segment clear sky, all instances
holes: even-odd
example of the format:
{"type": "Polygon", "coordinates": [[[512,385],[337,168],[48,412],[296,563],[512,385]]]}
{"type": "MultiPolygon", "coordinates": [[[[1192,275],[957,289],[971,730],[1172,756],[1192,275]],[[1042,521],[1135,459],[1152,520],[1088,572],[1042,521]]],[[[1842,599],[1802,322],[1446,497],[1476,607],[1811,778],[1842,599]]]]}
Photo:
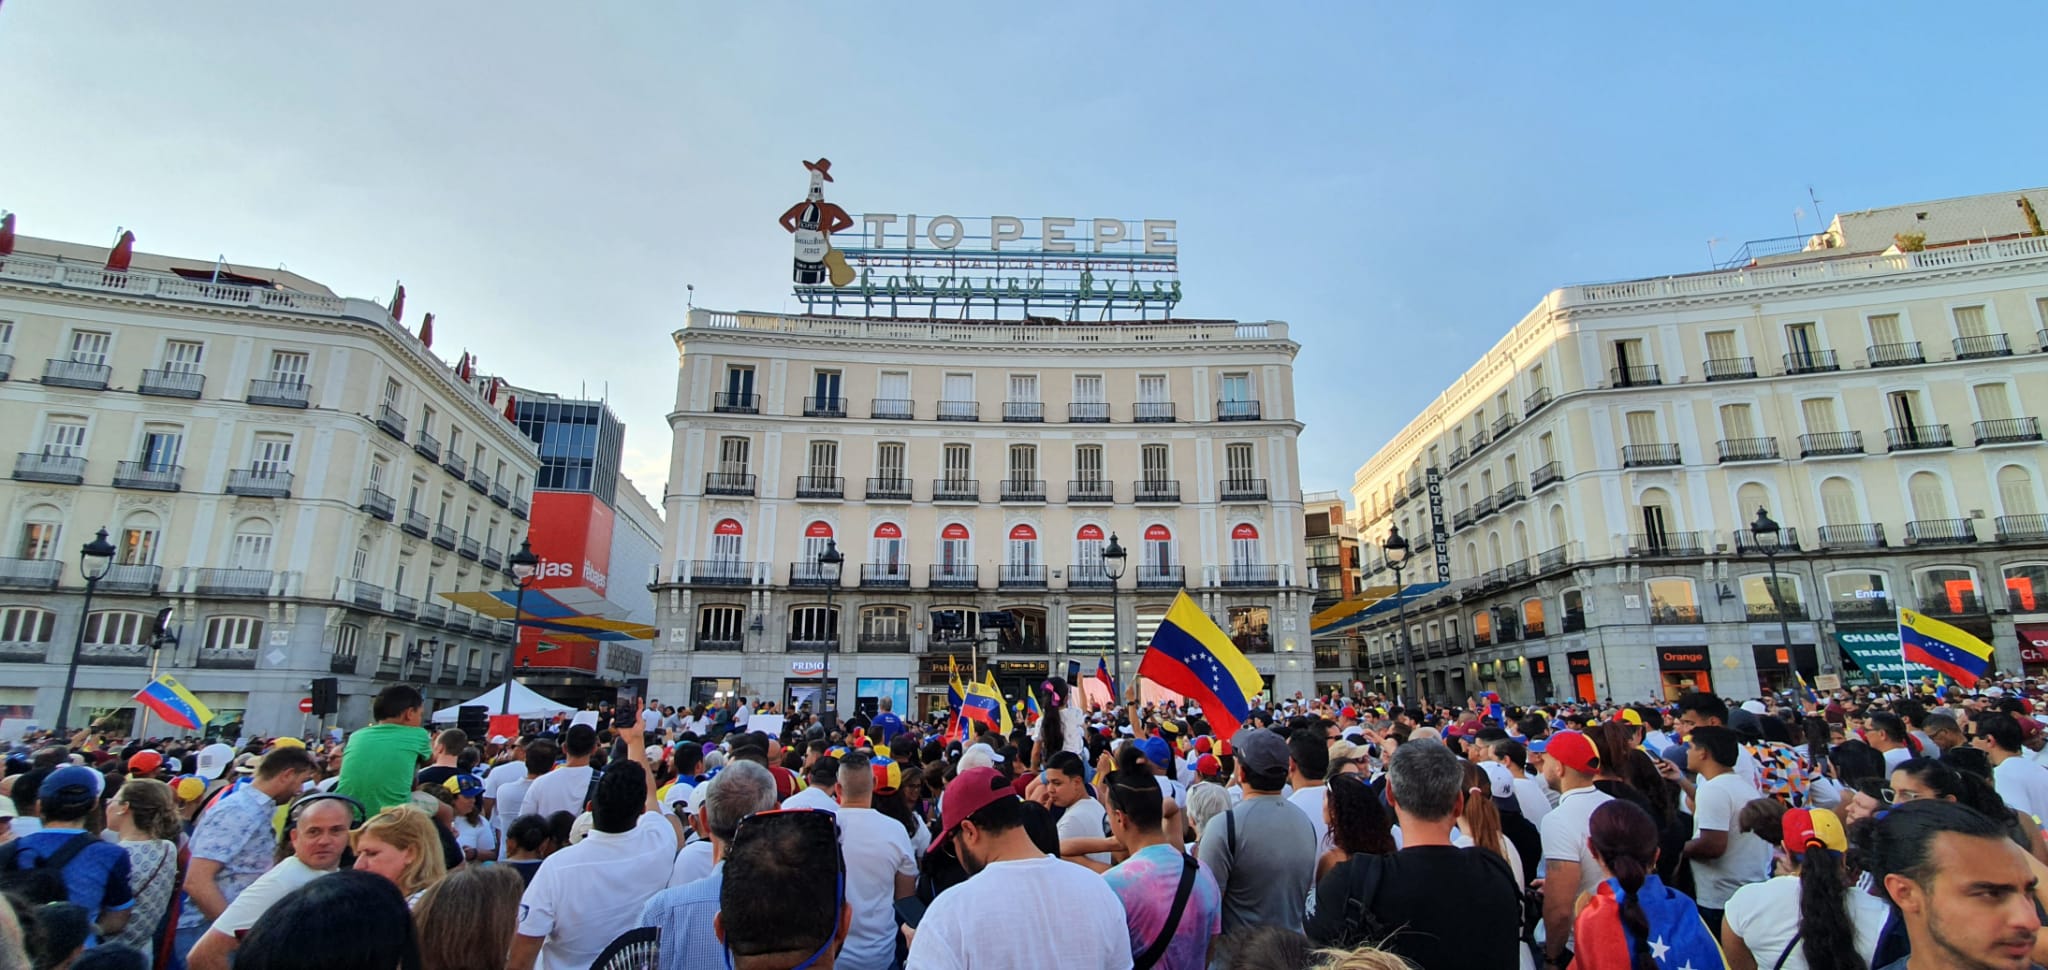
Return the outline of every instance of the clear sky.
{"type": "Polygon", "coordinates": [[[1695,271],[1747,240],[1814,230],[1809,184],[1824,214],[2047,182],[2039,3],[1823,4],[1007,3],[355,2],[340,4],[6,0],[0,18],[0,207],[18,212],[22,234],[107,243],[126,225],[147,251],[291,268],[349,295],[385,300],[397,278],[408,285],[408,323],[435,311],[438,352],[477,351],[484,369],[565,393],[607,394],[628,428],[626,470],[660,505],[675,377],[672,333],[693,283],[700,307],[778,309],[788,306],[790,240],[774,221],[805,189],[801,159],[830,156],[837,181],[828,196],[851,211],[1177,218],[1187,316],[1289,320],[1296,340],[1304,487],[1348,489],[1355,468],[1551,289],[1570,282],[1695,271]]]}

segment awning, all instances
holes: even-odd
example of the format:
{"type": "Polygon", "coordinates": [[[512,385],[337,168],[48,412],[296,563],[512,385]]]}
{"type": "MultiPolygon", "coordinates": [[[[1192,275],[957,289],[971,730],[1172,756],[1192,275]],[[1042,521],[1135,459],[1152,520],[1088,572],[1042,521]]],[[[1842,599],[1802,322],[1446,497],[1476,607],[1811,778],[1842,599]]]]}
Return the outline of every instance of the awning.
{"type": "Polygon", "coordinates": [[[1312,621],[1311,637],[1320,637],[1340,632],[1362,623],[1369,619],[1395,610],[1405,602],[1412,603],[1422,596],[1443,589],[1447,584],[1440,582],[1408,584],[1400,591],[1401,595],[1396,597],[1394,587],[1374,588],[1366,593],[1382,592],[1379,598],[1348,601],[1360,605],[1347,615],[1318,626],[1324,616],[1348,604],[1340,604],[1325,611],[1312,621]]]}
{"type": "Polygon", "coordinates": [[[515,619],[515,602],[524,608],[518,614],[519,626],[549,631],[554,638],[571,642],[653,640],[655,636],[654,627],[624,619],[622,609],[591,590],[573,588],[556,590],[527,590],[522,601],[517,590],[476,591],[441,593],[443,599],[494,619],[507,621],[515,619]]]}
{"type": "Polygon", "coordinates": [[[488,714],[511,714],[524,718],[539,718],[576,711],[573,707],[555,702],[526,687],[516,680],[511,683],[511,711],[503,711],[505,690],[504,685],[493,686],[473,699],[434,712],[433,721],[451,723],[458,719],[462,706],[485,706],[488,714]]]}

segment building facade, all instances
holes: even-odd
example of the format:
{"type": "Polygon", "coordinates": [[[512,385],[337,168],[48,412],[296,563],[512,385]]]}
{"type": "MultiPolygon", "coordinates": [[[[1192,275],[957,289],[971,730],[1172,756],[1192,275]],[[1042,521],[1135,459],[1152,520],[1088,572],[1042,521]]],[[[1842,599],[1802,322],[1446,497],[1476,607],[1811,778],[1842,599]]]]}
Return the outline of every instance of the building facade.
{"type": "Polygon", "coordinates": [[[943,706],[948,665],[990,671],[1013,698],[1075,662],[1091,672],[1121,638],[1127,674],[1176,593],[1185,588],[1244,649],[1278,692],[1308,689],[1307,620],[1313,595],[1306,564],[1291,373],[1296,346],[1281,323],[1196,322],[1139,323],[939,322],[698,311],[674,337],[681,357],[656,626],[650,692],[666,700],[712,701],[732,694],[804,703],[829,686],[842,713],[890,696],[899,712],[943,706]],[[1112,539],[1129,552],[1124,576],[1113,582],[1100,555],[1112,539]],[[836,576],[819,558],[830,547],[845,558],[836,576]],[[997,613],[1014,619],[1013,628],[984,624],[997,613]]]}
{"type": "Polygon", "coordinates": [[[378,303],[340,296],[294,273],[138,254],[127,271],[109,271],[104,249],[24,237],[0,267],[0,449],[12,454],[12,475],[0,484],[0,713],[54,724],[75,639],[84,639],[70,723],[105,717],[124,724],[152,663],[175,676],[218,714],[212,733],[297,733],[305,722],[298,708],[315,677],[338,677],[342,725],[366,723],[370,696],[388,680],[419,682],[436,701],[457,701],[493,680],[512,641],[512,627],[446,604],[438,593],[504,588],[503,562],[523,531],[537,462],[533,448],[486,399],[481,385],[460,379],[378,303]],[[79,551],[102,527],[119,552],[84,617],[79,551]],[[178,641],[152,651],[148,620],[165,605],[176,609],[178,641]]]}
{"type": "MultiPolygon", "coordinates": [[[[1740,698],[1827,673],[1857,678],[1897,657],[1894,608],[1914,608],[1990,639],[2001,670],[2039,669],[2048,628],[2048,537],[2039,420],[2048,392],[2048,240],[2014,219],[2002,237],[1950,238],[1882,239],[1877,252],[1854,250],[1840,224],[1789,252],[1715,272],[1557,289],[1358,471],[1353,490],[1363,538],[1374,560],[1391,526],[1416,543],[1406,576],[1410,584],[1437,579],[1430,479],[1439,477],[1450,585],[1405,602],[1423,688],[1439,699],[1494,689],[1513,699],[1667,696],[1693,686],[1740,698]],[[1748,531],[1761,508],[1784,527],[1781,546],[1748,531]]],[[[1346,629],[1329,665],[1389,688],[1398,684],[1402,639],[1392,612],[1346,629]]],[[[1984,208],[1978,198],[1905,207],[1938,217],[1946,206],[1984,208]]],[[[2005,210],[2022,194],[2048,205],[2048,191],[2002,196],[2005,210]]]]}

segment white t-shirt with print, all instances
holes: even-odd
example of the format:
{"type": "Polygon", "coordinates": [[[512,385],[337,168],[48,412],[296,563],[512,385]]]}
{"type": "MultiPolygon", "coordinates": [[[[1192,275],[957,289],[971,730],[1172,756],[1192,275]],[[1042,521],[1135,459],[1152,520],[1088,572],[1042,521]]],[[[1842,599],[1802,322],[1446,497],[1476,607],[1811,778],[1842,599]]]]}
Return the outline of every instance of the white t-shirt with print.
{"type": "Polygon", "coordinates": [[[842,855],[846,866],[846,901],[852,909],[851,924],[835,966],[853,970],[887,970],[894,960],[897,929],[894,913],[896,875],[915,877],[918,871],[913,846],[902,823],[870,807],[841,807],[838,811],[842,855]]]}
{"type": "Polygon", "coordinates": [[[592,832],[580,842],[554,853],[539,867],[521,899],[518,934],[543,938],[541,954],[546,970],[587,970],[606,945],[624,929],[619,922],[639,913],[649,898],[663,887],[660,882],[631,875],[669,867],[677,850],[676,835],[671,823],[656,811],[642,814],[633,829],[620,833],[592,832]]]}

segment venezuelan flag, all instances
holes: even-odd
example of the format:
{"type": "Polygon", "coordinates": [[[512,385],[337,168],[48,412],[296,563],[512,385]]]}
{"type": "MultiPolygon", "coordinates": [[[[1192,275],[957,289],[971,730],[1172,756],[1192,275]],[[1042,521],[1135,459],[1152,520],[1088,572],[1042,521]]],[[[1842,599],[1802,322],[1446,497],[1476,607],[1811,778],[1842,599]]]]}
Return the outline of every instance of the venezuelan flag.
{"type": "Polygon", "coordinates": [[[1098,666],[1094,677],[1110,695],[1110,707],[1115,708],[1120,702],[1120,695],[1103,658],[1098,658],[1098,666]]]}
{"type": "Polygon", "coordinates": [[[1944,674],[1964,686],[1974,686],[1989,666],[1993,649],[1989,644],[1963,630],[1913,611],[1901,609],[1898,616],[1899,631],[1904,662],[1921,664],[1944,674]]]}
{"type": "Polygon", "coordinates": [[[949,655],[948,659],[949,679],[947,703],[950,710],[957,711],[961,708],[966,692],[958,675],[955,658],[949,655]]]}
{"type": "Polygon", "coordinates": [[[1041,709],[1034,695],[1027,695],[1022,704],[1027,721],[1036,722],[1042,715],[1041,709]]]}
{"type": "Polygon", "coordinates": [[[214,713],[193,694],[167,673],[158,677],[134,695],[133,700],[149,709],[168,723],[187,730],[198,730],[214,718],[214,713]]]}
{"type": "Polygon", "coordinates": [[[1001,696],[983,683],[978,681],[967,684],[960,712],[961,719],[980,723],[990,731],[1007,734],[1008,714],[1004,707],[1001,696]]]}
{"type": "Polygon", "coordinates": [[[1176,598],[1152,636],[1151,644],[1140,664],[1139,675],[1197,701],[1217,737],[1234,735],[1251,710],[1253,698],[1265,689],[1263,677],[1227,636],[1183,590],[1176,598]]]}
{"type": "Polygon", "coordinates": [[[1007,705],[1002,703],[1004,696],[994,679],[992,669],[985,672],[985,682],[983,686],[998,700],[998,708],[1001,712],[1000,734],[1008,736],[1013,729],[1013,722],[1007,705]]]}

